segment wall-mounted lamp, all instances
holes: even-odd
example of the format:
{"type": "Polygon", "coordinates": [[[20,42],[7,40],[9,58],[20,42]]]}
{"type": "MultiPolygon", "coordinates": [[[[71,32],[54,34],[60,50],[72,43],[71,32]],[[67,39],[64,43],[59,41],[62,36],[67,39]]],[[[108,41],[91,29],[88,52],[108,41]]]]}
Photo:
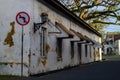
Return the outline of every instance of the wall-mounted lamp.
{"type": "Polygon", "coordinates": [[[46,13],[41,13],[40,17],[41,15],[41,22],[44,23],[48,21],[48,14],[46,13]]]}
{"type": "Polygon", "coordinates": [[[40,30],[38,29],[42,26],[41,25],[48,21],[48,14],[46,13],[41,13],[40,18],[41,16],[41,23],[34,23],[34,33],[38,30],[40,30]]]}
{"type": "Polygon", "coordinates": [[[43,23],[34,23],[34,34],[38,29],[39,31],[39,29],[42,24],[43,23]]]}

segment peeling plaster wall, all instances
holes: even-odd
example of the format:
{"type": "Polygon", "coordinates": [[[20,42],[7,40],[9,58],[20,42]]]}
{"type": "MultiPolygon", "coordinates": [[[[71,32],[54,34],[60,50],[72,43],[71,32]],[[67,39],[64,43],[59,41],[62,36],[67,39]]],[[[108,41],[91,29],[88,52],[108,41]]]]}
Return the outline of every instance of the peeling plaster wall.
{"type": "Polygon", "coordinates": [[[118,40],[118,53],[120,56],[120,40],[118,40]]]}
{"type": "MultiPolygon", "coordinates": [[[[7,0],[9,1],[4,0],[0,0],[0,74],[7,75],[21,75],[21,33],[22,27],[16,22],[15,18],[18,12],[25,11],[30,15],[32,21],[32,17],[31,14],[32,16],[31,10],[32,12],[32,0],[31,1],[27,0],[7,0]]],[[[31,24],[30,22],[28,25],[24,26],[24,40],[23,44],[24,48],[23,47],[24,60],[24,68],[23,66],[24,70],[24,76],[28,76],[29,59],[28,54],[29,56],[30,43],[30,39],[29,35],[31,24]]]]}
{"type": "MultiPolygon", "coordinates": [[[[61,36],[65,36],[68,34],[62,31],[61,30],[62,34],[48,33],[47,32],[46,50],[46,57],[42,58],[40,55],[41,53],[40,46],[41,48],[40,39],[40,31],[37,31],[35,34],[33,31],[33,23],[41,23],[40,14],[44,12],[48,14],[48,17],[53,24],[55,24],[55,20],[56,21],[63,24],[68,29],[72,28],[73,29],[87,36],[96,41],[100,40],[99,39],[99,37],[93,33],[89,32],[83,28],[82,28],[68,19],[59,14],[54,11],[36,0],[10,0],[6,2],[5,0],[0,0],[0,11],[1,9],[0,16],[0,74],[7,75],[21,75],[21,45],[22,27],[16,22],[15,18],[18,12],[24,11],[28,13],[30,16],[30,23],[22,28],[24,28],[23,54],[24,57],[23,58],[24,63],[23,68],[24,76],[27,76],[35,74],[42,73],[55,70],[62,69],[66,67],[68,67],[75,66],[80,64],[80,60],[78,50],[78,43],[76,42],[73,44],[75,45],[74,48],[75,50],[73,59],[71,59],[71,48],[70,44],[71,38],[63,39],[62,45],[63,43],[62,57],[63,58],[58,61],[57,54],[57,40],[56,38],[61,36]]],[[[86,58],[84,52],[85,47],[84,44],[82,44],[81,61],[82,64],[86,63],[93,62],[94,55],[93,53],[91,54],[92,58],[89,57],[89,54],[86,58]]],[[[47,28],[47,31],[53,29],[47,24],[46,24],[43,26],[47,28]]],[[[92,52],[94,52],[93,49],[92,52]]]]}
{"type": "MultiPolygon", "coordinates": [[[[115,46],[114,50],[114,54],[115,53],[120,55],[120,40],[119,39],[114,42],[114,48],[115,46]]],[[[107,49],[106,48],[106,50],[107,50],[107,49]]],[[[107,54],[107,51],[106,52],[107,54]]]]}
{"type": "MultiPolygon", "coordinates": [[[[63,39],[62,56],[62,60],[58,61],[57,58],[57,53],[56,49],[57,45],[56,46],[57,42],[57,39],[55,39],[59,36],[67,35],[63,32],[60,32],[64,34],[63,35],[52,33],[47,33],[47,45],[49,45],[46,58],[45,57],[45,62],[43,59],[40,55],[41,54],[40,49],[40,38],[39,31],[35,32],[37,33],[32,33],[30,41],[31,45],[31,58],[30,63],[29,74],[33,75],[34,74],[42,73],[55,70],[62,69],[66,67],[75,66],[80,64],[80,62],[78,50],[77,42],[75,42],[75,46],[74,47],[75,51],[74,54],[74,58],[72,59],[71,60],[70,39],[66,38],[68,39],[63,39]]],[[[36,1],[37,0],[34,0],[34,7],[33,9],[34,13],[33,18],[34,22],[39,23],[41,21],[40,18],[40,14],[44,12],[48,14],[48,17],[50,21],[54,24],[55,24],[55,20],[56,21],[63,24],[67,29],[71,29],[70,28],[83,34],[83,35],[87,35],[89,37],[93,40],[97,41],[98,43],[99,37],[97,35],[91,32],[89,32],[83,28],[82,28],[76,24],[64,17],[57,13],[51,9],[47,7],[41,3],[36,1]]],[[[88,48],[88,55],[89,56],[85,57],[85,53],[84,48],[85,50],[85,46],[86,45],[82,44],[82,51],[81,56],[82,56],[81,60],[82,64],[92,62],[94,61],[94,51],[92,47],[91,52],[91,57],[90,59],[89,49],[91,48],[88,48]]],[[[49,30],[50,30],[51,27],[49,25],[45,24],[44,27],[48,28],[46,29],[49,30]]]]}

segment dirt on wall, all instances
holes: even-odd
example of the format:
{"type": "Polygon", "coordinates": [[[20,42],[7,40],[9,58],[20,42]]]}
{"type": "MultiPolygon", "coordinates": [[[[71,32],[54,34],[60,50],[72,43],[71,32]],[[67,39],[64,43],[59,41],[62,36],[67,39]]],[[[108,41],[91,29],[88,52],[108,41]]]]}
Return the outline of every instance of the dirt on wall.
{"type": "Polygon", "coordinates": [[[4,45],[9,45],[9,47],[10,47],[14,46],[13,37],[12,37],[15,33],[15,22],[14,21],[10,23],[11,28],[12,27],[10,31],[10,33],[9,31],[4,41],[4,45]]]}

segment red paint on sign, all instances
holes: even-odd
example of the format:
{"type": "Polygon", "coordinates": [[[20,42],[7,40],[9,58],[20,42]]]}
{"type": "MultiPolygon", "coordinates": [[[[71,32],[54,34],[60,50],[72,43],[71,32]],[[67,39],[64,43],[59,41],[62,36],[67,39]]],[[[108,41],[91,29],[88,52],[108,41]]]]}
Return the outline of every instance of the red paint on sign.
{"type": "Polygon", "coordinates": [[[23,26],[28,24],[30,21],[30,17],[28,13],[24,12],[19,12],[16,16],[16,20],[18,24],[23,26]]]}

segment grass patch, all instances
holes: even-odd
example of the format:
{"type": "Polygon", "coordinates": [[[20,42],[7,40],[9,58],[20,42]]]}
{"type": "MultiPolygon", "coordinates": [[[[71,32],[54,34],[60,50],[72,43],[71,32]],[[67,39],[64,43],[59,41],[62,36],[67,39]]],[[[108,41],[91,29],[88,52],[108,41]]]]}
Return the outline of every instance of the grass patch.
{"type": "Polygon", "coordinates": [[[103,61],[107,60],[103,58],[102,61],[103,61]]]}
{"type": "Polygon", "coordinates": [[[120,56],[120,55],[115,53],[110,53],[112,54],[103,54],[103,56],[120,56]]]}
{"type": "Polygon", "coordinates": [[[7,78],[21,78],[21,76],[17,76],[9,75],[0,75],[0,79],[7,78]]]}

